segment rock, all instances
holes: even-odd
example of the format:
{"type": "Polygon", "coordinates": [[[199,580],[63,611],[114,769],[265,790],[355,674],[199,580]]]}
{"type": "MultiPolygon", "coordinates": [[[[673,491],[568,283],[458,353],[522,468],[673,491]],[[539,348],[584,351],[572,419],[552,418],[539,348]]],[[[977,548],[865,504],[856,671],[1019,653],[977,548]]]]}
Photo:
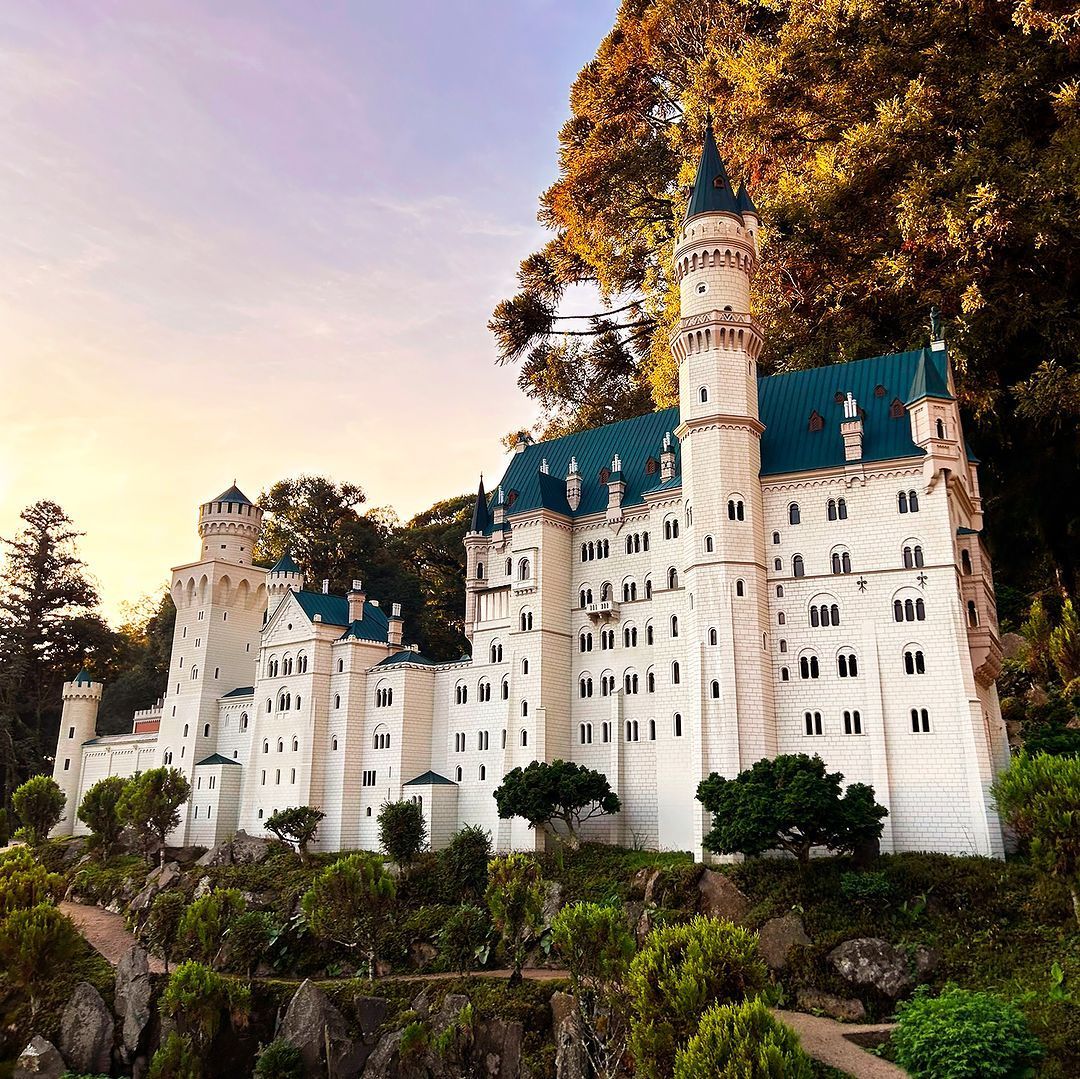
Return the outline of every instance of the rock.
{"type": "Polygon", "coordinates": [[[88,837],[72,837],[65,841],[60,865],[64,869],[68,869],[89,857],[87,853],[88,837]]]}
{"type": "Polygon", "coordinates": [[[478,1024],[475,1034],[474,1060],[481,1065],[480,1074],[495,1079],[518,1079],[521,1068],[521,1055],[524,1036],[524,1027],[521,1021],[504,1019],[496,1017],[478,1024]]]}
{"type": "Polygon", "coordinates": [[[149,970],[149,959],[146,950],[137,946],[132,946],[121,959],[117,969],[115,988],[115,1012],[121,1024],[120,1055],[124,1063],[131,1064],[142,1048],[143,1037],[151,1016],[152,985],[149,970]]]}
{"type": "Polygon", "coordinates": [[[808,946],[812,943],[807,935],[801,918],[795,912],[790,912],[784,916],[768,920],[759,930],[759,950],[769,967],[774,970],[782,970],[786,965],[791,948],[808,946]]]}
{"type": "Polygon", "coordinates": [[[1041,707],[1046,705],[1049,701],[1049,697],[1045,689],[1038,685],[1031,685],[1025,694],[1025,698],[1029,706],[1036,707],[1041,707]]]}
{"type": "Polygon", "coordinates": [[[231,841],[231,853],[232,863],[240,865],[249,864],[259,864],[267,858],[270,852],[272,840],[250,836],[244,830],[238,830],[231,841]]]}
{"type": "Polygon", "coordinates": [[[751,905],[750,900],[743,894],[729,877],[706,867],[698,881],[698,909],[700,913],[710,917],[729,920],[737,924],[742,924],[751,905]]]}
{"type": "Polygon", "coordinates": [[[49,1041],[36,1034],[31,1040],[17,1060],[12,1073],[12,1079],[59,1079],[68,1069],[59,1051],[49,1041]]]}
{"type": "Polygon", "coordinates": [[[403,1030],[394,1030],[384,1035],[379,1041],[365,1063],[363,1073],[364,1079],[396,1079],[399,1074],[398,1063],[400,1042],[403,1034],[403,1030]]]}
{"type": "Polygon", "coordinates": [[[862,1002],[855,998],[844,998],[811,988],[799,988],[797,995],[798,1008],[803,1011],[823,1014],[838,1021],[861,1022],[866,1016],[866,1010],[862,1002]]]}
{"type": "Polygon", "coordinates": [[[555,1079],[588,1079],[589,1068],[580,1021],[578,1017],[575,998],[571,995],[563,992],[557,992],[552,995],[550,1002],[555,1050],[555,1079]]]}
{"type": "Polygon", "coordinates": [[[376,959],[375,966],[375,977],[380,978],[389,976],[393,971],[392,963],[388,960],[384,959],[376,959]]]}
{"type": "Polygon", "coordinates": [[[377,997],[360,997],[354,999],[353,1006],[356,1022],[366,1045],[373,1046],[376,1042],[378,1034],[389,1013],[389,1005],[385,999],[377,997]]]}
{"type": "Polygon", "coordinates": [[[872,987],[890,998],[895,998],[911,987],[916,977],[929,971],[937,960],[933,952],[920,946],[910,958],[907,953],[879,938],[859,938],[844,942],[830,952],[828,958],[839,974],[850,983],[857,986],[872,987]]]}
{"type": "Polygon", "coordinates": [[[353,1038],[344,1017],[323,992],[308,979],[303,982],[290,1002],[277,1035],[300,1050],[304,1062],[305,1074],[309,1076],[326,1076],[330,1079],[350,1079],[360,1072],[370,1052],[367,1046],[353,1038]]]}
{"type": "Polygon", "coordinates": [[[228,841],[217,844],[209,849],[196,861],[195,865],[199,867],[213,867],[231,864],[231,845],[228,841]]]}
{"type": "Polygon", "coordinates": [[[112,1015],[96,989],[87,982],[79,982],[63,1013],[61,1020],[59,1047],[61,1054],[72,1071],[83,1074],[101,1074],[109,1072],[111,1067],[114,1027],[112,1015]]]}
{"type": "Polygon", "coordinates": [[[915,949],[913,959],[916,976],[918,980],[922,981],[937,968],[940,962],[940,953],[933,949],[919,944],[915,949]]]}
{"type": "Polygon", "coordinates": [[[564,904],[564,889],[560,882],[549,881],[544,883],[543,918],[544,926],[550,926],[554,918],[562,908],[564,904]]]}
{"type": "Polygon", "coordinates": [[[209,877],[205,876],[200,878],[193,892],[192,898],[195,900],[202,898],[211,893],[212,889],[212,883],[209,877]]]}
{"type": "Polygon", "coordinates": [[[438,955],[438,949],[426,941],[415,941],[409,945],[409,960],[412,967],[417,970],[424,970],[438,955]]]}
{"type": "Polygon", "coordinates": [[[136,913],[148,910],[156,896],[181,880],[180,866],[175,862],[169,862],[162,866],[157,868],[148,875],[143,889],[130,902],[130,909],[136,913]]]}

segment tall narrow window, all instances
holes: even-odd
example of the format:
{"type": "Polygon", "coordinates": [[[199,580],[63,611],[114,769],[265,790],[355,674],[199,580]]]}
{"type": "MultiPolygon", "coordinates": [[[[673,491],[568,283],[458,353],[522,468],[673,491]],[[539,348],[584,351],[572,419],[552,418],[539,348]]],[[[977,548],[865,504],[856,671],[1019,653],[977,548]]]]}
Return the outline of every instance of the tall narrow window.
{"type": "Polygon", "coordinates": [[[807,736],[819,736],[823,734],[822,716],[820,712],[812,712],[806,711],[804,715],[805,732],[807,736]]]}
{"type": "Polygon", "coordinates": [[[673,731],[674,737],[682,737],[682,718],[680,713],[675,713],[673,717],[673,731]]]}
{"type": "Polygon", "coordinates": [[[793,502],[789,504],[788,511],[788,519],[790,525],[796,525],[800,524],[801,518],[800,509],[798,504],[793,502]]]}
{"type": "Polygon", "coordinates": [[[930,729],[930,724],[928,710],[924,708],[920,709],[913,708],[910,713],[913,733],[929,733],[930,729]]]}
{"type": "Polygon", "coordinates": [[[797,554],[793,557],[792,564],[792,572],[794,577],[801,577],[805,576],[805,568],[803,556],[797,554]]]}
{"type": "Polygon", "coordinates": [[[847,735],[861,735],[862,731],[861,716],[859,710],[853,711],[844,711],[843,715],[844,725],[844,733],[847,735]]]}

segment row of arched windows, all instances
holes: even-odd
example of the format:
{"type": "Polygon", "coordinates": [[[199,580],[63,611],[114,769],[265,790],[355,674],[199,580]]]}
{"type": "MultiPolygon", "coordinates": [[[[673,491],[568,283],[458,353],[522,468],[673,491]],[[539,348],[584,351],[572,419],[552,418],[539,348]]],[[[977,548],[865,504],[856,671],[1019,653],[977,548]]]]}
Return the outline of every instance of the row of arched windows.
{"type": "MultiPolygon", "coordinates": [[[[581,561],[583,562],[606,558],[610,556],[610,544],[608,538],[595,541],[590,541],[586,543],[582,543],[580,551],[581,555],[581,561]]],[[[648,549],[647,535],[644,548],[648,549]]]]}
{"type": "MultiPolygon", "coordinates": [[[[920,645],[912,644],[905,647],[902,654],[904,672],[908,675],[921,675],[926,673],[925,653],[920,645]]],[[[857,654],[846,646],[836,654],[837,675],[841,678],[857,678],[860,674],[857,654]]],[[[800,656],[799,663],[800,677],[804,679],[817,679],[820,675],[820,666],[818,658],[812,651],[807,650],[800,656]]],[[[781,667],[781,681],[789,681],[789,671],[787,667],[781,667]]],[[[780,640],[780,652],[787,652],[787,640],[780,640]]]]}
{"type": "MultiPolygon", "coordinates": [[[[624,726],[624,734],[626,742],[636,742],[640,740],[640,724],[638,720],[626,720],[624,726]]],[[[583,745],[593,744],[593,724],[589,722],[579,723],[579,742],[583,745]]],[[[603,721],[600,725],[600,741],[605,744],[612,742],[613,726],[610,721],[603,721]]],[[[672,718],[672,736],[677,737],[682,737],[682,719],[681,714],[675,713],[672,718]]],[[[646,726],[648,740],[655,741],[657,737],[657,727],[655,719],[649,719],[646,726]]]]}
{"type": "MultiPolygon", "coordinates": [[[[298,694],[294,699],[290,692],[284,690],[279,693],[277,701],[277,710],[280,712],[288,711],[294,709],[299,710],[301,707],[301,698],[298,694]]],[[[269,713],[273,712],[274,701],[268,698],[266,701],[266,712],[269,713]]]]}
{"type": "Polygon", "coordinates": [[[625,554],[634,554],[643,552],[648,552],[650,548],[650,537],[648,532],[628,534],[625,538],[625,554]]]}
{"type": "MultiPolygon", "coordinates": [[[[291,751],[295,752],[299,751],[299,739],[294,735],[291,740],[291,751]]],[[[284,752],[284,739],[278,738],[276,742],[276,751],[279,753],[284,752]]],[[[270,740],[264,739],[262,745],[262,751],[265,755],[270,752],[270,740]]]]}
{"type": "Polygon", "coordinates": [[[305,652],[300,652],[294,659],[289,653],[279,659],[275,654],[268,658],[266,673],[267,677],[287,677],[294,673],[301,674],[308,673],[308,656],[305,652]]]}

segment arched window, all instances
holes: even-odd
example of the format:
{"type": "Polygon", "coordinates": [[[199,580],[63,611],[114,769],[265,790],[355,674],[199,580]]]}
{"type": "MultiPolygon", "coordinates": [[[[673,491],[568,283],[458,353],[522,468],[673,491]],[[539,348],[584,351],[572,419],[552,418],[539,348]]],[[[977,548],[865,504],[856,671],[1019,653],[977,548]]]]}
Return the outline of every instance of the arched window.
{"type": "Polygon", "coordinates": [[[584,631],[579,634],[579,651],[583,653],[591,651],[593,647],[593,638],[591,632],[584,632],[584,631]]]}
{"type": "Polygon", "coordinates": [[[592,744],[592,723],[583,723],[579,725],[579,737],[581,744],[592,744]]]}
{"type": "Polygon", "coordinates": [[[838,518],[841,520],[845,520],[848,518],[848,514],[846,500],[842,497],[837,500],[837,506],[838,518]]]}
{"type": "Polygon", "coordinates": [[[586,675],[582,675],[579,680],[579,696],[583,699],[593,697],[593,682],[590,676],[586,675]]]}
{"type": "Polygon", "coordinates": [[[652,599],[653,591],[651,577],[646,577],[644,584],[644,593],[646,599],[652,599]]]}
{"type": "Polygon", "coordinates": [[[775,545],[779,545],[781,541],[780,533],[775,531],[772,534],[772,543],[775,545]]]}
{"type": "Polygon", "coordinates": [[[670,619],[670,635],[673,639],[679,637],[679,623],[677,615],[672,615],[670,619]]]}
{"type": "Polygon", "coordinates": [[[527,700],[522,700],[521,705],[520,711],[523,718],[527,717],[529,713],[529,706],[527,700]]]}
{"type": "Polygon", "coordinates": [[[780,611],[777,615],[778,625],[786,625],[786,612],[780,611]]]}
{"type": "Polygon", "coordinates": [[[728,519],[734,521],[743,521],[745,518],[745,509],[743,499],[735,497],[729,500],[727,504],[728,519]]]}
{"type": "Polygon", "coordinates": [[[533,628],[533,615],[531,611],[532,610],[524,609],[520,612],[520,629],[524,632],[531,631],[533,628]]]}
{"type": "Polygon", "coordinates": [[[920,709],[912,708],[910,713],[913,733],[929,733],[930,729],[930,724],[928,710],[924,708],[920,709]]]}
{"type": "Polygon", "coordinates": [[[203,737],[210,737],[210,723],[205,723],[203,730],[203,737]]]}
{"type": "Polygon", "coordinates": [[[715,627],[711,627],[708,631],[707,639],[710,646],[716,646],[718,642],[718,635],[715,627]]]}
{"type": "Polygon", "coordinates": [[[799,505],[793,502],[788,505],[788,519],[790,525],[798,525],[801,521],[801,517],[799,505]]]}
{"type": "Polygon", "coordinates": [[[789,673],[789,669],[786,667],[781,667],[781,681],[789,681],[790,676],[789,673]]]}
{"type": "Polygon", "coordinates": [[[735,591],[737,597],[745,597],[745,585],[743,579],[738,579],[736,582],[736,587],[735,591]]]}
{"type": "Polygon", "coordinates": [[[817,656],[812,654],[805,654],[800,657],[799,663],[800,669],[800,677],[805,680],[819,678],[820,673],[819,662],[817,656]]]}
{"type": "Polygon", "coordinates": [[[615,646],[615,636],[614,629],[610,628],[606,628],[601,630],[600,638],[601,650],[612,650],[615,646]]]}
{"type": "Polygon", "coordinates": [[[682,737],[682,718],[680,713],[675,713],[673,717],[673,733],[674,737],[682,737]]]}
{"type": "Polygon", "coordinates": [[[508,577],[512,575],[513,569],[513,565],[512,558],[507,557],[505,564],[505,573],[508,577]]]}
{"type": "Polygon", "coordinates": [[[463,769],[461,766],[457,766],[455,771],[455,775],[456,781],[460,783],[463,777],[463,769]]]}
{"type": "Polygon", "coordinates": [[[656,741],[656,723],[654,719],[649,719],[649,741],[656,741]]]}
{"type": "Polygon", "coordinates": [[[672,684],[680,684],[680,665],[678,661],[673,661],[671,668],[671,676],[672,684]]]}
{"type": "Polygon", "coordinates": [[[521,663],[521,667],[522,675],[528,675],[529,671],[529,660],[527,657],[523,657],[521,663]]]}
{"type": "Polygon", "coordinates": [[[604,721],[602,725],[602,743],[609,743],[611,739],[611,726],[609,721],[604,721]]]}
{"type": "Polygon", "coordinates": [[[509,683],[507,678],[503,678],[501,684],[501,698],[506,701],[509,697],[509,683]]]}
{"type": "Polygon", "coordinates": [[[526,729],[521,729],[520,734],[520,746],[528,746],[528,733],[526,729]]]}
{"type": "Polygon", "coordinates": [[[624,647],[631,648],[637,646],[637,628],[632,625],[628,625],[623,628],[624,647]]]}
{"type": "Polygon", "coordinates": [[[843,711],[844,731],[845,735],[862,735],[861,715],[859,711],[843,711]]]}
{"type": "Polygon", "coordinates": [[[823,734],[822,716],[820,712],[812,712],[806,711],[804,715],[805,732],[807,736],[819,736],[823,734]]]}
{"type": "Polygon", "coordinates": [[[645,629],[645,641],[646,645],[651,646],[654,644],[654,630],[652,622],[647,622],[645,629]]]}
{"type": "Polygon", "coordinates": [[[531,579],[531,564],[529,558],[521,558],[518,564],[518,581],[524,581],[531,579]]]}
{"type": "Polygon", "coordinates": [[[588,587],[581,589],[579,596],[581,609],[583,609],[593,602],[592,590],[588,587]]]}
{"type": "Polygon", "coordinates": [[[249,721],[248,713],[245,712],[241,714],[239,722],[239,728],[242,732],[248,729],[249,721]]]}
{"type": "Polygon", "coordinates": [[[792,563],[792,573],[794,577],[801,577],[805,576],[805,567],[803,557],[800,553],[793,556],[792,563]]]}
{"type": "Polygon", "coordinates": [[[708,391],[707,387],[703,386],[699,388],[699,403],[708,403],[708,391]]]}
{"type": "Polygon", "coordinates": [[[787,640],[782,638],[779,641],[779,651],[782,653],[786,653],[788,649],[787,640]]]}
{"type": "Polygon", "coordinates": [[[856,653],[851,652],[840,652],[837,656],[837,666],[839,678],[854,678],[858,676],[858,666],[856,653]]]}
{"type": "Polygon", "coordinates": [[[845,550],[839,549],[832,552],[831,557],[831,566],[833,575],[849,574],[851,571],[851,564],[850,553],[845,550]]]}
{"type": "Polygon", "coordinates": [[[971,556],[969,550],[965,548],[961,552],[961,563],[962,573],[966,575],[971,575],[973,571],[971,556]]]}
{"type": "Polygon", "coordinates": [[[916,646],[909,646],[904,652],[904,666],[906,675],[921,675],[925,673],[925,664],[924,651],[916,646]]]}
{"type": "Polygon", "coordinates": [[[677,539],[679,536],[679,522],[677,518],[673,517],[669,517],[664,523],[664,535],[666,540],[677,539]]]}
{"type": "Polygon", "coordinates": [[[272,712],[272,700],[267,698],[266,705],[266,712],[268,713],[272,712]]]}
{"type": "Polygon", "coordinates": [[[628,579],[623,582],[622,588],[623,594],[623,602],[631,602],[636,601],[637,595],[636,582],[631,579],[628,579]]]}
{"type": "Polygon", "coordinates": [[[977,607],[975,601],[969,600],[967,603],[967,612],[969,625],[974,628],[979,626],[979,617],[977,607]]]}
{"type": "Polygon", "coordinates": [[[489,650],[491,663],[501,663],[503,660],[503,646],[497,641],[492,643],[489,650]]]}
{"type": "Polygon", "coordinates": [[[719,699],[720,695],[720,688],[718,680],[712,680],[710,684],[710,695],[712,699],[719,699]]]}
{"type": "Polygon", "coordinates": [[[782,570],[782,560],[778,557],[774,559],[774,570],[778,572],[782,570]]]}
{"type": "Polygon", "coordinates": [[[917,492],[909,489],[907,497],[909,512],[914,513],[919,512],[919,502],[917,492]]]}
{"type": "Polygon", "coordinates": [[[284,750],[284,744],[283,740],[279,738],[276,744],[276,751],[281,754],[284,750]]]}
{"type": "Polygon", "coordinates": [[[338,740],[337,736],[333,736],[331,742],[331,747],[332,751],[338,751],[338,740]]]}
{"type": "Polygon", "coordinates": [[[827,503],[827,519],[834,522],[837,518],[837,508],[835,499],[830,498],[827,503]]]}
{"type": "Polygon", "coordinates": [[[486,765],[480,764],[478,771],[478,779],[483,782],[486,778],[486,765]]]}
{"type": "Polygon", "coordinates": [[[624,674],[624,690],[627,695],[635,695],[638,693],[639,683],[637,673],[629,671],[624,674]]]}
{"type": "Polygon", "coordinates": [[[678,588],[678,576],[677,571],[674,567],[670,567],[667,572],[667,585],[669,589],[674,589],[678,588]]]}
{"type": "Polygon", "coordinates": [[[712,535],[706,535],[704,538],[704,549],[705,553],[714,553],[714,543],[712,535]]]}
{"type": "Polygon", "coordinates": [[[946,434],[945,424],[942,418],[937,418],[936,423],[936,433],[938,439],[946,439],[946,434]]]}
{"type": "Polygon", "coordinates": [[[908,512],[907,492],[902,491],[898,493],[897,500],[899,513],[904,514],[908,512]]]}
{"type": "Polygon", "coordinates": [[[655,673],[651,667],[646,674],[646,688],[648,693],[655,693],[655,673]]]}
{"type": "Polygon", "coordinates": [[[337,663],[337,672],[342,673],[344,668],[344,664],[343,659],[339,659],[337,663]]]}

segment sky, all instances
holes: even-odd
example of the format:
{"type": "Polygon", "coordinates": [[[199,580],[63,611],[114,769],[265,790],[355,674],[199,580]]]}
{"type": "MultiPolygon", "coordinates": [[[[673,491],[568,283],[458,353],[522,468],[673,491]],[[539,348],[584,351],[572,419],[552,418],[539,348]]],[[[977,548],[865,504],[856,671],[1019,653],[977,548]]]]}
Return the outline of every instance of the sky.
{"type": "Polygon", "coordinates": [[[57,501],[85,534],[79,545],[110,618],[166,582],[170,566],[197,558],[196,507],[235,482],[252,498],[278,479],[307,472],[359,483],[373,506],[390,506],[404,519],[440,499],[475,489],[481,470],[491,483],[504,469],[503,435],[534,422],[536,410],[516,386],[516,367],[499,367],[487,321],[497,301],[513,294],[518,263],[545,239],[536,221],[537,197],[556,178],[558,130],[567,116],[570,82],[613,23],[617,0],[416,0],[407,4],[353,0],[22,0],[0,6],[0,472],[0,537],[16,533],[21,509],[41,497],[57,501]]]}

